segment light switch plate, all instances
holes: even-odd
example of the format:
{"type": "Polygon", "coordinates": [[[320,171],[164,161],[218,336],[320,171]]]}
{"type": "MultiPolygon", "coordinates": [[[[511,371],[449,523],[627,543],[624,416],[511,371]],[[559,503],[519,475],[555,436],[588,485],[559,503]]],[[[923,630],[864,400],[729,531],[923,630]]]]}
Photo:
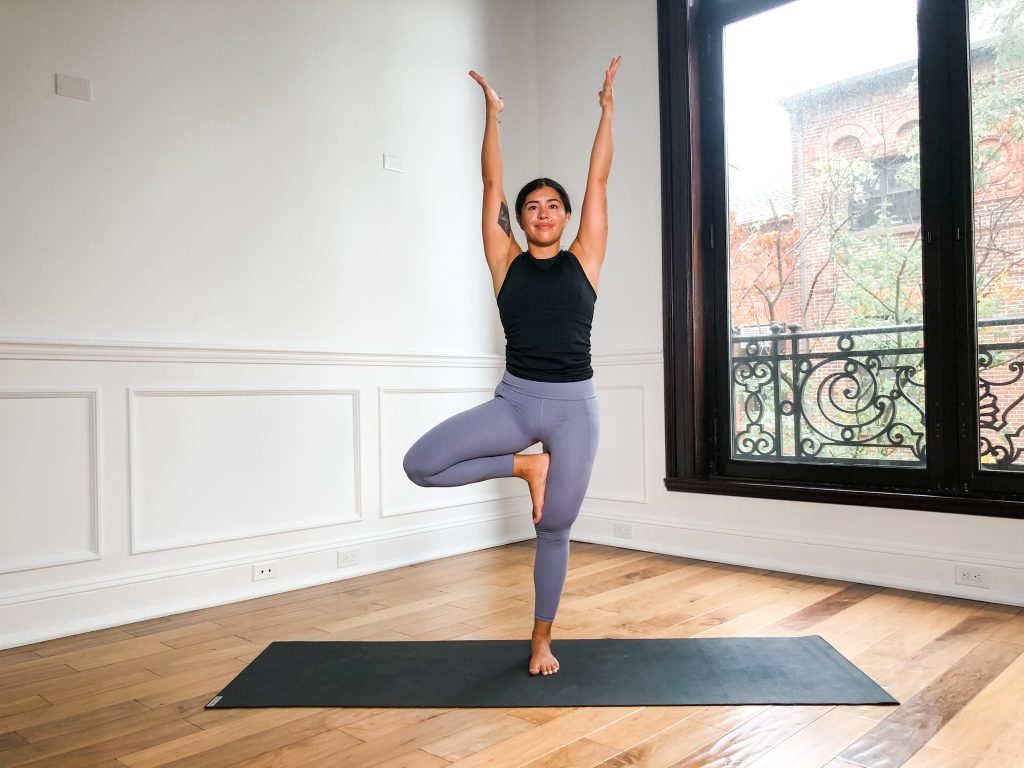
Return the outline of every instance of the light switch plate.
{"type": "Polygon", "coordinates": [[[56,91],[57,95],[88,101],[92,102],[92,84],[90,80],[76,77],[59,73],[56,73],[56,91]]]}

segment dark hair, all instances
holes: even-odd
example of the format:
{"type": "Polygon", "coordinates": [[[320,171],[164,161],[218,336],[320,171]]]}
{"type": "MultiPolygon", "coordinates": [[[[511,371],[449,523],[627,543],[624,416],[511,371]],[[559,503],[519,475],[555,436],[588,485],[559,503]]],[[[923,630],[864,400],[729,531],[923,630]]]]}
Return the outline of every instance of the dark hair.
{"type": "Polygon", "coordinates": [[[530,193],[538,189],[546,186],[555,189],[561,199],[567,214],[571,214],[571,207],[567,193],[563,186],[557,182],[551,179],[542,177],[533,180],[524,185],[518,194],[515,206],[516,217],[520,217],[526,196],[530,193]]]}

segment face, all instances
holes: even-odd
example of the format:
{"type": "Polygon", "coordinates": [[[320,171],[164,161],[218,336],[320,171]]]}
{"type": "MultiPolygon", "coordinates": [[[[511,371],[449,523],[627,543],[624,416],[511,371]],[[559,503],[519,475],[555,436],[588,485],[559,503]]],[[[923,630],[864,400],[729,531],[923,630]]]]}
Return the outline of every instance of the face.
{"type": "Polygon", "coordinates": [[[567,213],[557,191],[550,187],[545,186],[533,191],[527,195],[518,220],[526,235],[528,242],[540,245],[548,245],[560,242],[562,233],[570,217],[567,213]]]}

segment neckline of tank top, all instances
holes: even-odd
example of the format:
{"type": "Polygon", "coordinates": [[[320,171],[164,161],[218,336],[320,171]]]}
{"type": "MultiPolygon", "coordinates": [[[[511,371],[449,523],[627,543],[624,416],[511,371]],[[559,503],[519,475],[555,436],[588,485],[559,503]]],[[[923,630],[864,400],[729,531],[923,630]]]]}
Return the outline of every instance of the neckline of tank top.
{"type": "Polygon", "coordinates": [[[542,268],[548,268],[561,258],[562,258],[565,251],[561,250],[554,256],[546,258],[536,258],[528,249],[522,252],[528,256],[532,263],[542,268]]]}

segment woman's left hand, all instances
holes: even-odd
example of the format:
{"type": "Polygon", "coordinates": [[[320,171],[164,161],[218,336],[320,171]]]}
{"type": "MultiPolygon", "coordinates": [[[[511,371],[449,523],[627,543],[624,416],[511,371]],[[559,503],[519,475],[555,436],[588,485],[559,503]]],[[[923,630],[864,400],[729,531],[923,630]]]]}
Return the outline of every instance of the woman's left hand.
{"type": "Polygon", "coordinates": [[[613,83],[619,63],[621,62],[622,57],[621,55],[612,59],[609,67],[605,72],[605,78],[602,90],[599,93],[599,101],[602,109],[609,108],[614,108],[613,83]]]}

